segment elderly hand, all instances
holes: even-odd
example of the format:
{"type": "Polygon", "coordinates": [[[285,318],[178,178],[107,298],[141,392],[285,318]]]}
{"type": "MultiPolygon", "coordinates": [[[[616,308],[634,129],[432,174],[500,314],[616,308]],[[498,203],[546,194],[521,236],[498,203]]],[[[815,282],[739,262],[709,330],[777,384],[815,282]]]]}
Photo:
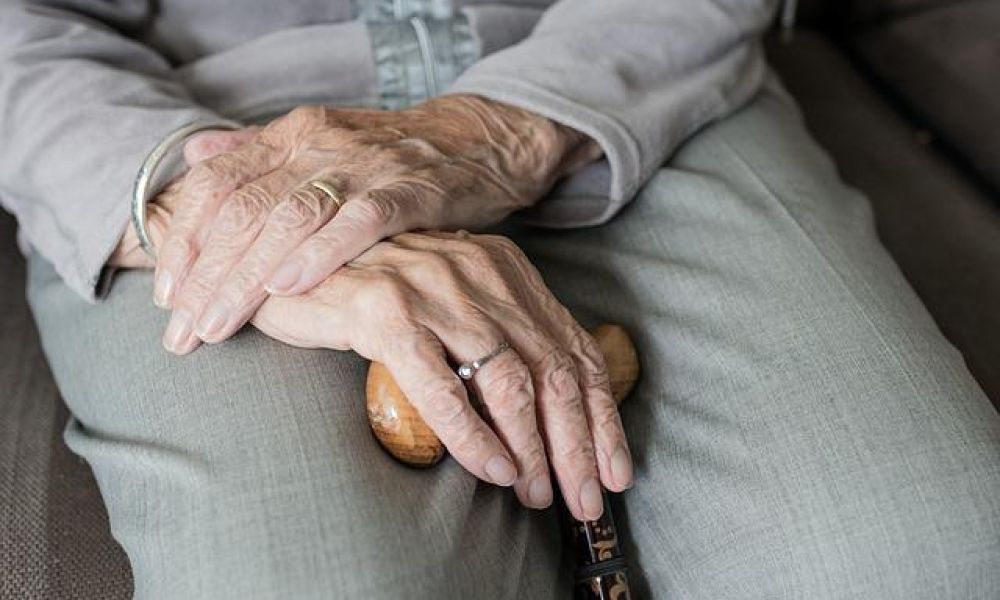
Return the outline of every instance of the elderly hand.
{"type": "Polygon", "coordinates": [[[554,297],[523,253],[504,237],[458,233],[400,234],[367,250],[308,293],[295,297],[269,297],[254,317],[253,324],[267,335],[297,346],[348,349],[385,364],[411,402],[460,464],[480,479],[502,486],[513,485],[522,504],[541,509],[553,500],[549,471],[550,463],[570,511],[579,520],[597,519],[602,511],[601,484],[617,492],[631,486],[633,468],[625,436],[609,387],[606,366],[595,341],[554,297]],[[449,365],[484,357],[504,340],[512,347],[486,363],[469,382],[483,405],[485,423],[470,403],[465,386],[449,365]]]}
{"type": "MultiPolygon", "coordinates": [[[[185,144],[183,150],[185,163],[190,167],[198,163],[223,153],[233,151],[252,139],[259,131],[259,127],[248,127],[243,129],[233,131],[211,130],[202,131],[192,136],[185,144]]],[[[147,229],[155,247],[161,246],[173,214],[183,197],[183,178],[177,178],[165,187],[147,206],[147,229]]],[[[155,264],[142,248],[133,226],[130,222],[119,243],[107,260],[107,266],[117,268],[153,268],[155,264]]]]}
{"type": "Polygon", "coordinates": [[[270,293],[290,296],[307,291],[379,240],[400,232],[426,228],[450,230],[486,226],[537,200],[562,175],[595,158],[600,149],[585,136],[532,113],[473,96],[451,94],[403,111],[345,110],[304,106],[271,123],[246,145],[195,165],[183,180],[182,198],[169,227],[156,265],[154,301],[174,310],[163,341],[169,351],[186,354],[201,341],[220,342],[240,328],[270,293]],[[330,183],[344,202],[342,209],[323,192],[307,184],[314,179],[330,183]]]}

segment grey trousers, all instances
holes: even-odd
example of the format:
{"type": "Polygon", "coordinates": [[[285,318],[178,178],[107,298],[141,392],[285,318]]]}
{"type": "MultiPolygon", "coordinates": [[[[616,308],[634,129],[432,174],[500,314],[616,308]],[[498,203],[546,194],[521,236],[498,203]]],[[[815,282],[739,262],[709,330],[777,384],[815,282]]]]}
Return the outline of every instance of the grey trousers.
{"type": "MultiPolygon", "coordinates": [[[[609,320],[627,326],[637,341],[644,369],[641,383],[622,408],[637,463],[637,484],[616,501],[640,598],[995,598],[1000,596],[1000,418],[878,242],[867,201],[840,181],[831,163],[805,132],[794,104],[773,80],[749,107],[696,135],[614,222],[594,229],[555,232],[508,226],[502,228],[526,249],[556,293],[587,326],[609,320]]],[[[149,273],[120,273],[105,303],[89,306],[67,289],[44,261],[31,259],[29,296],[53,371],[74,416],[65,439],[93,468],[109,511],[113,533],[131,559],[138,598],[566,598],[570,588],[554,513],[522,510],[511,492],[477,483],[450,459],[429,472],[406,469],[387,457],[370,436],[363,405],[364,361],[350,353],[288,348],[251,330],[182,359],[166,354],[158,342],[168,315],[152,306],[149,273]]]]}

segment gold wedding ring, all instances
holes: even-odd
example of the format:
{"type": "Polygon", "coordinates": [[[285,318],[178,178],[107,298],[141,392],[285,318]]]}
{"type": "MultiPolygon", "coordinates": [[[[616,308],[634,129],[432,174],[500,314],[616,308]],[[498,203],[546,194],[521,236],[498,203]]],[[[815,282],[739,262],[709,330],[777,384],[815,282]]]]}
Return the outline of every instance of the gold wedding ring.
{"type": "Polygon", "coordinates": [[[331,200],[336,204],[338,210],[342,207],[344,202],[334,185],[324,180],[311,180],[309,183],[310,186],[321,191],[331,200]]]}

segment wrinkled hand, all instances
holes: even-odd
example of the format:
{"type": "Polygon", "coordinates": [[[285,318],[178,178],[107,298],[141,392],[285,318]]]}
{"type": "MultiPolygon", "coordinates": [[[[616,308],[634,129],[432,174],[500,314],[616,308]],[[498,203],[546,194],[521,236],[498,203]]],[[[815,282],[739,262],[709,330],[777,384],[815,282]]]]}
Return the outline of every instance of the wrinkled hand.
{"type": "Polygon", "coordinates": [[[513,485],[522,504],[539,509],[549,505],[553,497],[549,472],[550,463],[570,510],[578,520],[597,519],[602,511],[601,485],[618,492],[632,485],[632,463],[622,425],[611,394],[604,359],[594,340],[553,296],[523,253],[507,238],[459,233],[401,234],[373,246],[309,292],[296,297],[270,297],[254,317],[253,324],[269,336],[297,346],[349,349],[386,365],[404,393],[460,464],[480,479],[503,486],[513,485]],[[506,339],[512,347],[485,364],[469,382],[483,405],[485,422],[473,408],[463,383],[449,365],[483,357],[506,339]]]}
{"type": "Polygon", "coordinates": [[[154,297],[157,304],[174,309],[163,343],[174,353],[190,353],[201,341],[220,342],[240,328],[255,312],[268,294],[293,295],[307,291],[380,239],[409,230],[474,228],[497,222],[511,212],[535,202],[562,175],[595,158],[599,151],[589,138],[532,113],[473,96],[450,95],[401,111],[347,110],[304,106],[271,123],[244,146],[196,164],[183,179],[180,203],[167,230],[156,267],[154,297]],[[341,209],[323,193],[307,184],[316,178],[332,183],[345,203],[341,209]]]}
{"type": "MultiPolygon", "coordinates": [[[[193,135],[184,145],[183,152],[185,162],[188,167],[218,155],[235,150],[252,139],[259,131],[259,127],[249,127],[236,131],[206,130],[193,135]]],[[[173,214],[183,198],[183,178],[179,177],[171,182],[149,202],[146,209],[147,229],[154,246],[158,248],[162,245],[173,214]]],[[[107,260],[107,266],[118,268],[153,268],[156,264],[142,249],[132,223],[130,222],[119,243],[107,260]]]]}

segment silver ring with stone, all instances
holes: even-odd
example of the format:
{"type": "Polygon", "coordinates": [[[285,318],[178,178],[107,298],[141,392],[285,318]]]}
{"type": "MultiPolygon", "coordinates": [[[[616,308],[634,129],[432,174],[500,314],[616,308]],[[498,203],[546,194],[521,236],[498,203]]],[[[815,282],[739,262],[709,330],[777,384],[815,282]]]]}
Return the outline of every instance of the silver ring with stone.
{"type": "Polygon", "coordinates": [[[459,377],[464,380],[470,380],[475,376],[476,372],[491,360],[505,351],[510,349],[509,342],[503,341],[492,351],[483,357],[476,360],[460,364],[456,371],[459,377]]]}

